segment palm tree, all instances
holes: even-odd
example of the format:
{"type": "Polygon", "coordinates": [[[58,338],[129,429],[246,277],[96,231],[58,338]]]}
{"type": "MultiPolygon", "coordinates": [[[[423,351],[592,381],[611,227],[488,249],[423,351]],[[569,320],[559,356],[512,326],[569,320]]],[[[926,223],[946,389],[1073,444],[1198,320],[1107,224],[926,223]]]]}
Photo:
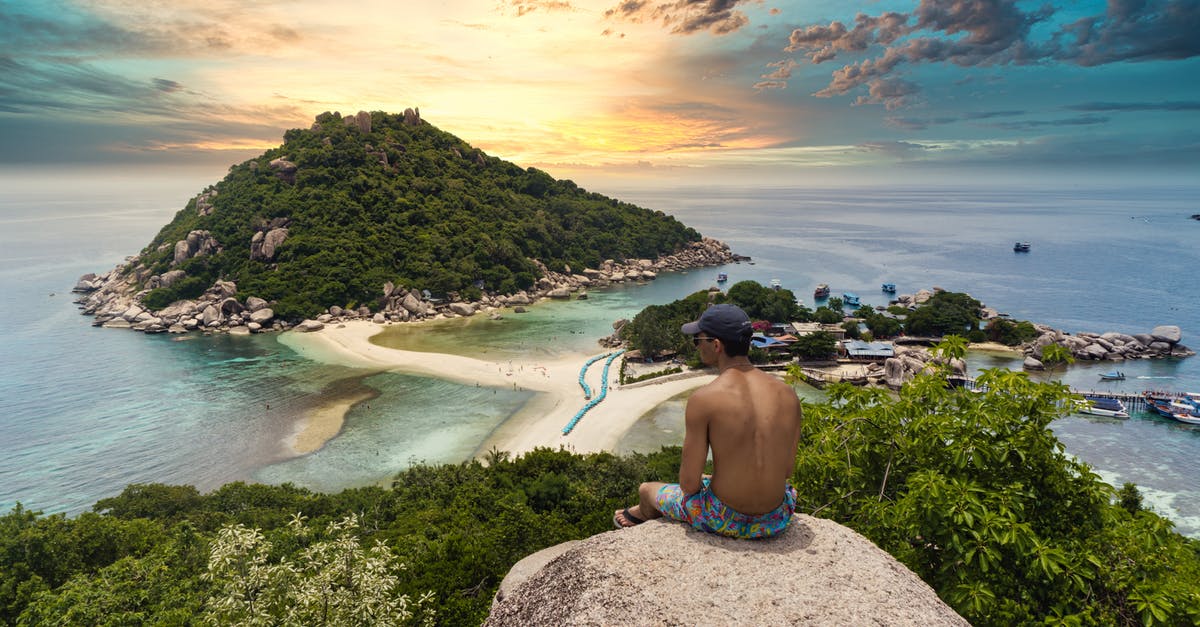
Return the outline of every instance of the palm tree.
{"type": "Polygon", "coordinates": [[[952,334],[944,336],[941,341],[934,347],[932,352],[948,360],[957,359],[965,359],[968,346],[968,340],[962,336],[952,334]]]}
{"type": "Polygon", "coordinates": [[[1043,347],[1041,361],[1047,365],[1069,364],[1074,363],[1075,360],[1068,348],[1057,343],[1053,343],[1043,347]]]}

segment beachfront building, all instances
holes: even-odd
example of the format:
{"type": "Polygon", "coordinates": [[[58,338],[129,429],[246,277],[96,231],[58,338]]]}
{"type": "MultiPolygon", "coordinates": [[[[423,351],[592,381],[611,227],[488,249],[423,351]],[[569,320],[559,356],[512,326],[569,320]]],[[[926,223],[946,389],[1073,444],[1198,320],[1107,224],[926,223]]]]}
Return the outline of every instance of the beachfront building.
{"type": "Polygon", "coordinates": [[[792,335],[799,337],[820,331],[823,331],[833,336],[837,340],[843,340],[845,337],[845,329],[839,324],[825,324],[814,322],[793,322],[789,324],[792,328],[792,335]]]}
{"type": "Polygon", "coordinates": [[[751,347],[766,351],[769,356],[774,360],[781,357],[786,358],[791,358],[788,349],[790,343],[784,341],[778,338],[757,334],[751,338],[751,347]]]}
{"type": "Polygon", "coordinates": [[[887,342],[867,342],[859,340],[842,340],[840,344],[843,356],[851,361],[860,362],[880,362],[895,356],[894,344],[887,342]]]}

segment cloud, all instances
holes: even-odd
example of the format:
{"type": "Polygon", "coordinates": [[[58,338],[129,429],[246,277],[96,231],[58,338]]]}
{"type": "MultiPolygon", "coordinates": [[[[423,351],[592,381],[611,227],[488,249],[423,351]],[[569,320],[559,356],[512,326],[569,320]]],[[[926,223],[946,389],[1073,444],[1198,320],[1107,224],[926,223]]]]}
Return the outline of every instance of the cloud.
{"type": "Polygon", "coordinates": [[[658,21],[665,27],[670,27],[673,34],[692,34],[704,31],[708,31],[716,35],[725,35],[736,31],[749,23],[747,16],[735,8],[739,5],[757,0],[678,0],[671,2],[652,2],[648,0],[626,0],[605,12],[605,18],[628,21],[638,23],[645,21],[658,21]]]}
{"type": "Polygon", "coordinates": [[[923,130],[932,126],[948,125],[965,121],[984,120],[999,117],[1011,117],[1024,115],[1028,112],[1021,110],[1000,110],[996,111],[987,111],[965,112],[960,115],[942,116],[931,118],[889,116],[885,122],[890,126],[907,130],[923,130]]]}
{"type": "Polygon", "coordinates": [[[170,93],[178,91],[182,89],[182,85],[176,81],[158,78],[155,78],[151,80],[154,87],[161,91],[170,93]]]}
{"type": "Polygon", "coordinates": [[[1189,58],[1200,54],[1200,39],[1193,34],[1200,31],[1200,4],[1192,0],[1109,0],[1106,14],[1081,19],[1058,27],[1046,40],[1036,41],[1032,35],[1034,25],[1052,20],[1055,10],[1049,5],[1025,12],[1015,0],[922,0],[911,13],[888,12],[875,16],[857,13],[852,27],[841,21],[803,26],[791,31],[785,51],[803,54],[811,64],[830,62],[845,54],[871,54],[875,56],[846,64],[832,72],[830,83],[813,94],[819,97],[835,97],[866,86],[869,93],[856,99],[853,104],[882,104],[890,110],[912,104],[917,88],[913,82],[897,83],[896,73],[913,64],[951,64],[962,67],[1041,64],[1065,62],[1087,67],[1113,62],[1189,58]]]}
{"type": "Polygon", "coordinates": [[[524,16],[535,11],[540,10],[544,12],[567,11],[574,11],[575,7],[570,2],[561,0],[510,0],[507,5],[515,10],[518,17],[524,16]]]}
{"type": "Polygon", "coordinates": [[[889,111],[912,104],[916,95],[920,91],[918,86],[913,83],[900,79],[880,79],[869,82],[869,91],[867,96],[860,96],[855,100],[854,105],[875,104],[883,104],[889,111]]]}
{"type": "Polygon", "coordinates": [[[1109,0],[1106,13],[1102,16],[1085,17],[1063,27],[1056,37],[1063,45],[1055,57],[1087,67],[1123,61],[1174,60],[1190,58],[1200,54],[1200,38],[1195,37],[1200,28],[1200,4],[1192,0],[1109,0]]]}
{"type": "Polygon", "coordinates": [[[765,80],[755,83],[753,87],[757,90],[770,89],[784,89],[787,85],[787,80],[791,77],[793,68],[799,64],[793,59],[785,59],[780,61],[766,64],[769,67],[775,67],[774,71],[761,75],[760,78],[765,80]]]}
{"type": "Polygon", "coordinates": [[[1080,117],[1055,120],[1034,120],[994,123],[991,125],[995,127],[1006,130],[1029,130],[1046,127],[1060,127],[1085,126],[1103,124],[1109,122],[1110,118],[1101,116],[1080,116],[1080,117]]]}
{"type": "Polygon", "coordinates": [[[873,142],[862,142],[855,147],[865,152],[884,154],[893,157],[905,157],[926,152],[937,149],[937,146],[929,146],[916,143],[900,141],[877,141],[873,142]]]}
{"type": "Polygon", "coordinates": [[[1165,102],[1116,103],[1106,102],[1096,102],[1067,106],[1068,110],[1087,111],[1195,111],[1200,110],[1200,102],[1194,101],[1170,101],[1165,102]]]}

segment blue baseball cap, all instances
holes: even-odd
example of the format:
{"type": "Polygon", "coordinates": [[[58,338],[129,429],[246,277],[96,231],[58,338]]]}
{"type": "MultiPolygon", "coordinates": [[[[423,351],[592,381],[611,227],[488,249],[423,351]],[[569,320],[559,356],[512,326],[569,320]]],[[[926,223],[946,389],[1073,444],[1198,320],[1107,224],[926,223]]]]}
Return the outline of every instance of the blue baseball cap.
{"type": "Polygon", "coordinates": [[[751,321],[745,312],[737,306],[730,304],[716,304],[705,310],[698,320],[681,325],[681,332],[687,335],[694,335],[703,331],[717,338],[727,340],[744,340],[750,338],[753,333],[751,321]]]}

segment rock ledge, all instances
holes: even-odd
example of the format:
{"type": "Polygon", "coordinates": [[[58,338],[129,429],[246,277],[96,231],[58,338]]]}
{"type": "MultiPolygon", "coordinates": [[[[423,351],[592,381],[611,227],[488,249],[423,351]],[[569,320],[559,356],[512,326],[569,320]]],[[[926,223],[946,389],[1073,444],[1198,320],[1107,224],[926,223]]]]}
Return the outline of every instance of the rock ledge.
{"type": "Polygon", "coordinates": [[[515,585],[510,579],[526,575],[519,562],[502,585],[503,596],[499,595],[485,624],[492,627],[524,625],[848,625],[855,624],[932,626],[969,624],[939,599],[931,588],[900,563],[856,532],[833,522],[797,514],[786,532],[766,541],[738,541],[698,532],[678,523],[656,520],[633,528],[602,533],[569,546],[559,555],[515,585]]]}

